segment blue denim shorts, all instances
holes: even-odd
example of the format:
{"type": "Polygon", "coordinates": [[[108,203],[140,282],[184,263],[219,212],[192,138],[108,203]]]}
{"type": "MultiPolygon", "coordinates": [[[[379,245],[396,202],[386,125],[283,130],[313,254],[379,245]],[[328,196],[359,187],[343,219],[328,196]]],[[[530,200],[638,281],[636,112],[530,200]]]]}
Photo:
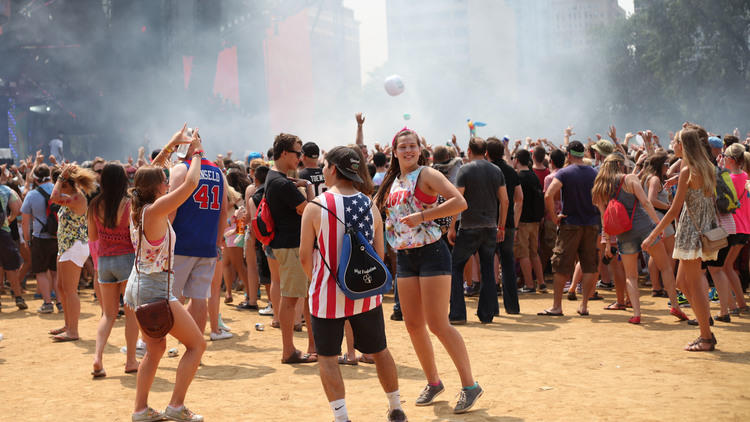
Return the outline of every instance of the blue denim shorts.
{"type": "Polygon", "coordinates": [[[127,280],[133,268],[135,258],[135,254],[131,253],[130,254],[111,256],[100,256],[98,259],[98,271],[99,283],[105,284],[110,283],[118,283],[127,280]]]}
{"type": "Polygon", "coordinates": [[[452,263],[451,254],[445,242],[442,239],[432,243],[418,248],[399,250],[397,252],[397,269],[398,277],[402,278],[415,277],[426,277],[444,275],[450,275],[452,272],[452,263]]]}
{"type": "Polygon", "coordinates": [[[172,295],[171,288],[168,295],[167,290],[167,272],[147,273],[142,273],[138,274],[133,267],[130,275],[125,292],[124,299],[125,304],[131,308],[135,309],[138,305],[155,302],[169,297],[170,302],[178,299],[172,295]]]}

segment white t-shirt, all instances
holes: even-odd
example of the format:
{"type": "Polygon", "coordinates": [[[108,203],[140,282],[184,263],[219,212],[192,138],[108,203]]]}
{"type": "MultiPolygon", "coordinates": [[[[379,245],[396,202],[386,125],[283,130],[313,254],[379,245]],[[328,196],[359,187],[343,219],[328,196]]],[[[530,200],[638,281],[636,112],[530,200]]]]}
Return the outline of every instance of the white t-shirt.
{"type": "Polygon", "coordinates": [[[63,162],[63,140],[56,138],[49,141],[50,150],[50,154],[54,156],[59,162],[63,162]]]}

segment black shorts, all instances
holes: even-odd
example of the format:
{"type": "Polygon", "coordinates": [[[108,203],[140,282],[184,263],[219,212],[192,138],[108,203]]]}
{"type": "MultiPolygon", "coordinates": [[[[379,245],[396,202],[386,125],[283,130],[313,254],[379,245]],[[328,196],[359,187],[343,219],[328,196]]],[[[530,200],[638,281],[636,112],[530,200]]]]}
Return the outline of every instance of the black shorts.
{"type": "Polygon", "coordinates": [[[747,242],[748,238],[748,234],[730,234],[727,239],[729,245],[719,250],[718,255],[716,260],[708,261],[703,261],[700,268],[705,269],[709,267],[723,267],[729,250],[732,246],[739,245],[743,245],[747,242]]]}
{"type": "Polygon", "coordinates": [[[32,273],[35,274],[46,272],[47,270],[56,271],[56,267],[58,248],[58,243],[56,238],[48,239],[33,237],[31,244],[32,273]]]}
{"type": "Polygon", "coordinates": [[[21,264],[21,257],[15,241],[12,238],[11,233],[0,230],[0,267],[6,271],[14,271],[20,268],[21,264]]]}
{"type": "Polygon", "coordinates": [[[371,354],[379,353],[387,347],[382,306],[378,306],[370,311],[343,318],[331,319],[311,317],[312,330],[317,354],[323,356],[337,356],[341,354],[341,345],[344,334],[344,324],[347,319],[352,327],[354,339],[354,347],[362,353],[371,354]]]}
{"type": "Polygon", "coordinates": [[[259,280],[259,284],[266,285],[271,283],[271,277],[270,270],[268,264],[268,260],[264,251],[263,246],[260,242],[256,241],[255,247],[256,255],[256,262],[259,280]]]}
{"type": "Polygon", "coordinates": [[[397,261],[397,269],[398,277],[402,278],[415,277],[426,277],[444,275],[450,275],[452,272],[452,266],[451,253],[448,248],[446,242],[442,240],[439,240],[430,244],[418,248],[398,250],[397,261]]]}

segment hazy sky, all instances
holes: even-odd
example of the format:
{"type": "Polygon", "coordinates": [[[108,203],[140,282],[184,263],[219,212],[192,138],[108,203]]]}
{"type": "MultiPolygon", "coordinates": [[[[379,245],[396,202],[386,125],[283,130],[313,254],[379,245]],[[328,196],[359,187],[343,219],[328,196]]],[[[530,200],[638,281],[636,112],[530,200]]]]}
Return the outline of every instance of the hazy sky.
{"type": "MultiPolygon", "coordinates": [[[[387,45],[386,0],[343,0],[343,4],[354,11],[355,17],[360,23],[360,46],[362,81],[363,84],[369,81],[369,72],[381,65],[387,60],[387,45]]],[[[626,10],[628,15],[633,14],[633,0],[618,0],[621,7],[626,10]]]]}

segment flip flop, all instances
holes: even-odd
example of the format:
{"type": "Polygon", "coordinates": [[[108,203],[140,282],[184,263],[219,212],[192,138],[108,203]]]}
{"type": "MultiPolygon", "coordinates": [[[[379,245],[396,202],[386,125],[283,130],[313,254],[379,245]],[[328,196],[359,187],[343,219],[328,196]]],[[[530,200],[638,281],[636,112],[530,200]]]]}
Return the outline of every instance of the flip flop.
{"type": "Polygon", "coordinates": [[[271,323],[272,328],[280,328],[280,322],[278,321],[272,321],[272,325],[271,323]]]}
{"type": "Polygon", "coordinates": [[[588,311],[582,312],[579,310],[577,310],[578,315],[583,316],[588,316],[589,314],[589,312],[588,311]]]}
{"type": "Polygon", "coordinates": [[[53,336],[61,334],[67,331],[67,329],[66,327],[62,327],[62,328],[55,329],[48,331],[48,334],[53,336]]]}
{"type": "Polygon", "coordinates": [[[355,359],[350,360],[347,353],[344,353],[344,354],[338,357],[338,364],[345,365],[352,365],[354,366],[358,365],[358,361],[359,360],[355,359]]]}
{"type": "Polygon", "coordinates": [[[137,373],[139,368],[139,367],[134,368],[136,369],[125,369],[124,371],[126,374],[137,373]]]}
{"type": "Polygon", "coordinates": [[[80,339],[77,337],[71,337],[66,334],[61,334],[53,336],[53,341],[56,342],[65,342],[76,341],[80,339]]]}
{"type": "Polygon", "coordinates": [[[594,293],[589,299],[589,301],[603,300],[603,296],[602,298],[598,293],[599,292],[594,292],[594,293]]]}
{"type": "Polygon", "coordinates": [[[283,364],[288,364],[309,363],[313,363],[317,362],[317,356],[313,357],[311,354],[307,353],[303,354],[300,350],[296,350],[293,355],[285,359],[282,359],[281,362],[283,364]]]}
{"type": "Polygon", "coordinates": [[[106,377],[106,373],[104,369],[102,367],[101,369],[92,371],[91,374],[93,377],[94,378],[101,378],[106,377]]]}
{"type": "Polygon", "coordinates": [[[561,312],[557,313],[553,312],[548,311],[550,310],[545,310],[541,312],[538,312],[537,315],[540,316],[563,316],[563,313],[561,312]]]}
{"type": "Polygon", "coordinates": [[[603,308],[605,310],[625,310],[627,309],[626,306],[617,302],[613,302],[613,303],[603,308]]]}
{"type": "Polygon", "coordinates": [[[374,359],[370,358],[363,354],[363,355],[360,356],[359,361],[360,362],[368,364],[375,364],[375,363],[374,359]]]}

